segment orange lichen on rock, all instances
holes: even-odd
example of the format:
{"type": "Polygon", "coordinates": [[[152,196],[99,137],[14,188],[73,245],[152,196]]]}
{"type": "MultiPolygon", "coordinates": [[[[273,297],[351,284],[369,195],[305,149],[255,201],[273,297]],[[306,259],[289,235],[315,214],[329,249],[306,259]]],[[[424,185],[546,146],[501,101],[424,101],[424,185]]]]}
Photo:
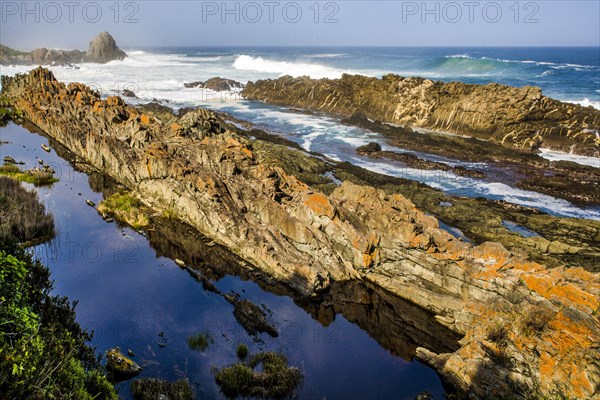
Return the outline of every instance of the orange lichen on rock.
{"type": "Polygon", "coordinates": [[[543,271],[543,273],[525,273],[521,275],[521,279],[526,283],[529,289],[548,299],[586,311],[591,312],[598,309],[599,303],[597,295],[600,288],[598,284],[593,282],[592,274],[578,269],[570,269],[565,271],[559,268],[549,271],[543,271]],[[577,276],[587,280],[585,281],[580,280],[575,282],[566,279],[577,276]]]}
{"type": "Polygon", "coordinates": [[[145,114],[141,114],[140,117],[140,122],[145,125],[151,124],[150,123],[150,118],[149,116],[145,114]]]}
{"type": "Polygon", "coordinates": [[[93,106],[93,109],[91,109],[95,112],[100,112],[104,110],[104,102],[102,101],[96,101],[93,106]]]}
{"type": "Polygon", "coordinates": [[[246,147],[243,147],[241,150],[241,151],[247,158],[252,159],[254,158],[254,155],[252,151],[246,147]]]}
{"type": "Polygon", "coordinates": [[[320,193],[314,193],[307,196],[303,203],[308,207],[315,213],[320,216],[326,216],[333,219],[335,214],[335,210],[329,200],[324,194],[320,193]]]}
{"type": "Polygon", "coordinates": [[[124,103],[122,99],[120,97],[116,96],[108,96],[106,100],[106,105],[109,106],[119,106],[124,105],[124,103]]]}

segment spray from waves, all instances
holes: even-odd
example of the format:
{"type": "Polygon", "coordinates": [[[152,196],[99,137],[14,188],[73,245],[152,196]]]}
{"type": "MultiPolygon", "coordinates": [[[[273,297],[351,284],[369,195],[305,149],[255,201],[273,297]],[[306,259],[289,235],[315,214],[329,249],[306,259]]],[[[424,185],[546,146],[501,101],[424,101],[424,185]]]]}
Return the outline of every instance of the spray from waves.
{"type": "Polygon", "coordinates": [[[302,76],[308,76],[315,79],[327,78],[334,79],[341,78],[342,74],[347,73],[353,73],[349,70],[345,71],[318,64],[306,63],[298,62],[280,61],[269,60],[262,57],[255,57],[247,55],[239,55],[233,64],[233,68],[239,70],[254,71],[279,75],[277,76],[290,75],[295,77],[302,76]]]}
{"type": "Polygon", "coordinates": [[[582,106],[587,107],[592,106],[592,107],[600,110],[600,101],[590,100],[589,98],[585,98],[581,100],[566,100],[566,102],[574,104],[578,104],[582,106]]]}
{"type": "MultiPolygon", "coordinates": [[[[546,149],[542,148],[540,151],[540,156],[552,161],[569,161],[574,162],[579,164],[591,166],[596,168],[600,168],[600,157],[594,157],[584,156],[546,149]]],[[[595,132],[597,137],[600,137],[600,133],[595,132]]]]}
{"type": "Polygon", "coordinates": [[[324,53],[322,54],[314,54],[306,55],[303,57],[312,58],[337,58],[346,56],[346,54],[344,53],[324,53]]]}

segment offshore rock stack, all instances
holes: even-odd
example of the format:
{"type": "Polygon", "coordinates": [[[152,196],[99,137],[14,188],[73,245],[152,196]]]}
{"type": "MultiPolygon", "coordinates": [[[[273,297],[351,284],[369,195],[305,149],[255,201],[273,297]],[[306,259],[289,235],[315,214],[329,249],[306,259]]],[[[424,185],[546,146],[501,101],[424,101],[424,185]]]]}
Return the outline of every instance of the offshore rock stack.
{"type": "Polygon", "coordinates": [[[425,348],[417,348],[417,356],[437,369],[447,382],[477,399],[509,393],[551,395],[561,392],[580,399],[597,396],[600,383],[600,356],[596,348],[600,330],[598,318],[600,276],[578,268],[548,268],[513,254],[495,242],[472,246],[441,230],[436,219],[426,215],[400,194],[390,195],[371,187],[344,182],[328,196],[312,188],[267,160],[255,156],[252,141],[237,133],[217,115],[201,108],[182,115],[156,119],[112,96],[104,100],[83,84],[58,82],[49,70],[38,68],[26,74],[2,78],[3,95],[35,125],[96,168],[135,191],[149,205],[169,212],[227,248],[267,275],[306,296],[326,293],[333,283],[365,281],[430,311],[439,323],[463,336],[458,351],[438,355],[425,348]]]}
{"type": "Polygon", "coordinates": [[[115,60],[122,60],[128,56],[118,47],[114,38],[107,32],[102,32],[90,41],[88,51],[72,50],[57,50],[42,48],[38,48],[30,52],[21,52],[2,46],[0,48],[0,64],[8,65],[12,64],[37,65],[60,65],[75,64],[84,62],[105,63],[115,60]]]}

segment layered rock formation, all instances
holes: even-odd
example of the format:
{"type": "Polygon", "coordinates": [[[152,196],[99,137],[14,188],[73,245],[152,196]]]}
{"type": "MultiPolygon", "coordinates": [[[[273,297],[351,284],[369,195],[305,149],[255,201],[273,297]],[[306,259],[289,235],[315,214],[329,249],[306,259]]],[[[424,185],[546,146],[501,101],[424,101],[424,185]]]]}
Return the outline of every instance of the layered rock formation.
{"type": "Polygon", "coordinates": [[[429,311],[439,323],[464,336],[457,352],[438,354],[421,347],[416,353],[437,369],[451,384],[479,399],[498,394],[538,392],[542,394],[564,393],[577,398],[596,397],[600,383],[600,356],[595,346],[600,330],[597,293],[600,289],[599,276],[577,268],[556,268],[549,270],[492,242],[474,246],[459,240],[439,228],[437,220],[421,212],[405,197],[345,181],[329,195],[316,191],[272,162],[255,154],[254,143],[235,132],[214,113],[199,108],[180,117],[158,119],[125,104],[118,96],[104,100],[84,85],[73,83],[67,86],[55,80],[50,72],[40,67],[26,75],[2,78],[3,92],[27,118],[81,158],[134,191],[149,205],[168,211],[227,248],[265,274],[306,296],[327,292],[334,282],[366,281],[429,311]]]}
{"type": "Polygon", "coordinates": [[[316,80],[306,77],[294,78],[287,76],[274,80],[263,80],[248,83],[242,94],[246,99],[264,101],[275,104],[334,113],[349,116],[357,112],[361,113],[372,119],[397,124],[435,129],[477,137],[518,149],[535,149],[540,146],[592,156],[599,156],[600,136],[600,110],[562,102],[544,96],[538,87],[525,87],[517,88],[498,84],[476,85],[457,82],[443,83],[421,78],[404,78],[397,75],[389,74],[380,79],[356,75],[347,75],[335,80],[326,79],[316,80]]]}
{"type": "Polygon", "coordinates": [[[107,32],[102,32],[90,41],[88,51],[72,50],[57,50],[42,48],[38,48],[30,52],[22,52],[10,49],[4,46],[0,47],[0,64],[8,65],[9,64],[59,65],[74,64],[85,62],[104,63],[115,60],[123,60],[127,55],[118,47],[114,38],[107,32]]]}

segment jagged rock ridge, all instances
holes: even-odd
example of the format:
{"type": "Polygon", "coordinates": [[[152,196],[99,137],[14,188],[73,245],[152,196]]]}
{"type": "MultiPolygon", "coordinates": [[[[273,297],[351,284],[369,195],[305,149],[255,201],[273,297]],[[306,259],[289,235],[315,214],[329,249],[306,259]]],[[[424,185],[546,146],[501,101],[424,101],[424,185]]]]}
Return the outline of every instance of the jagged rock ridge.
{"type": "Polygon", "coordinates": [[[397,124],[436,129],[473,136],[520,149],[535,149],[541,146],[591,156],[600,156],[600,110],[562,102],[543,96],[539,88],[529,86],[518,88],[497,84],[477,85],[458,82],[445,83],[422,78],[406,78],[392,74],[386,75],[381,79],[357,75],[344,75],[339,79],[323,79],[317,80],[306,77],[293,78],[288,76],[273,80],[262,80],[248,83],[242,93],[246,99],[263,101],[275,104],[334,113],[348,117],[356,113],[361,113],[372,119],[397,124]]]}
{"type": "Polygon", "coordinates": [[[212,112],[200,108],[165,122],[143,113],[114,96],[103,100],[83,84],[60,84],[49,71],[39,68],[26,75],[2,78],[3,94],[35,124],[87,162],[138,193],[144,201],[156,208],[167,210],[243,258],[274,279],[305,295],[323,292],[334,282],[365,280],[429,311],[446,327],[464,336],[457,351],[439,355],[420,347],[416,355],[436,368],[452,384],[479,399],[508,392],[552,394],[561,391],[579,399],[596,396],[600,382],[599,357],[595,342],[599,334],[598,307],[599,276],[574,267],[549,269],[512,254],[495,242],[472,247],[438,228],[438,221],[420,212],[407,198],[345,181],[329,196],[313,190],[278,167],[255,159],[251,141],[228,129],[227,124],[212,112]]]}

